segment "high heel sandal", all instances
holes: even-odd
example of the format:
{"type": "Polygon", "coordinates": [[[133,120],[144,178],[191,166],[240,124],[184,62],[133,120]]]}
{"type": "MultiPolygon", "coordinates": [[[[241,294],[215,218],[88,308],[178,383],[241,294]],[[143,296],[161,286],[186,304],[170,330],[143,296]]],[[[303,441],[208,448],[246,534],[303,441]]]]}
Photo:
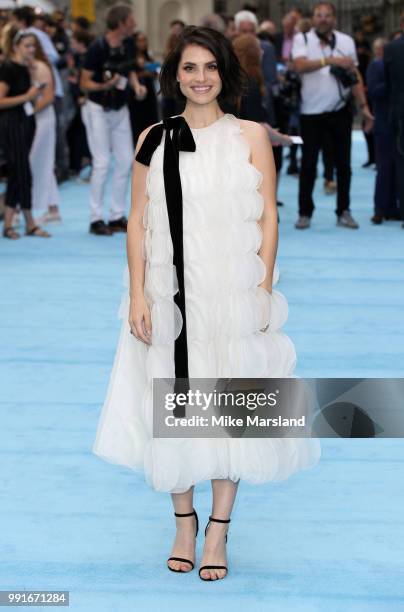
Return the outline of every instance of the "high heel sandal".
{"type": "MultiPolygon", "coordinates": [[[[205,578],[201,576],[201,572],[204,570],[218,569],[222,569],[226,570],[226,574],[223,578],[227,575],[228,569],[226,566],[208,565],[204,565],[206,566],[202,566],[199,570],[199,576],[202,580],[207,581],[212,581],[212,578],[205,578]]],[[[205,538],[206,536],[208,527],[209,527],[210,522],[226,523],[230,523],[231,519],[226,519],[228,520],[214,518],[211,516],[209,516],[209,520],[206,526],[205,531],[205,538]]],[[[227,534],[226,532],[225,539],[226,544],[227,542],[227,534]]]]}
{"type": "MultiPolygon", "coordinates": [[[[199,529],[199,525],[198,516],[195,510],[195,509],[190,513],[185,513],[183,514],[174,512],[174,513],[176,517],[184,517],[195,516],[196,522],[196,530],[195,537],[196,539],[199,529]]],[[[171,557],[166,561],[173,560],[188,563],[192,566],[190,571],[194,570],[194,564],[191,560],[183,558],[175,557],[171,557]]],[[[189,573],[179,569],[175,569],[167,565],[168,569],[175,572],[182,573],[189,573]]]]}

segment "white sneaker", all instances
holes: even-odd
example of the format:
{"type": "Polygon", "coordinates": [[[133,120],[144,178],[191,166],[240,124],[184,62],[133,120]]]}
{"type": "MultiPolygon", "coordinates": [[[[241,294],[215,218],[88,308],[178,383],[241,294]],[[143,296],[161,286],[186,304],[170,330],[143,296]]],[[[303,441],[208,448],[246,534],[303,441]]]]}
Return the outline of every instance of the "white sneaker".
{"type": "Polygon", "coordinates": [[[305,229],[310,227],[310,223],[311,223],[310,217],[306,216],[299,216],[299,217],[295,224],[295,228],[298,229],[305,229]]]}
{"type": "Polygon", "coordinates": [[[359,227],[358,223],[355,221],[350,212],[350,211],[346,210],[338,217],[337,221],[337,225],[341,227],[345,227],[354,229],[358,229],[359,227]]]}

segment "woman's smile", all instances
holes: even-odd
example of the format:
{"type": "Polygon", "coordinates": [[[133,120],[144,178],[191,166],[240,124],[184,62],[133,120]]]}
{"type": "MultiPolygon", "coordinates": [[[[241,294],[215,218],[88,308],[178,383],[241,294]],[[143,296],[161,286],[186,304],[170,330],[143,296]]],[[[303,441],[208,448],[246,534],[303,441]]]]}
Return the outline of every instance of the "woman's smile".
{"type": "Polygon", "coordinates": [[[194,85],[196,86],[191,86],[191,88],[195,93],[202,94],[209,92],[212,88],[212,86],[206,85],[203,86],[199,85],[194,85]]]}

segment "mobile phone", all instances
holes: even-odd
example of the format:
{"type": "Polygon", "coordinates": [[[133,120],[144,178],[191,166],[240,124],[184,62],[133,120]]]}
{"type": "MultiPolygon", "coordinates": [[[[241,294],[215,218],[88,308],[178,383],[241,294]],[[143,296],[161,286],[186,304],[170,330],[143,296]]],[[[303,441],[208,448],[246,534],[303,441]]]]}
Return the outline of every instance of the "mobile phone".
{"type": "Polygon", "coordinates": [[[289,135],[289,137],[295,145],[299,145],[303,144],[303,140],[302,140],[301,136],[293,135],[294,136],[289,135]]]}

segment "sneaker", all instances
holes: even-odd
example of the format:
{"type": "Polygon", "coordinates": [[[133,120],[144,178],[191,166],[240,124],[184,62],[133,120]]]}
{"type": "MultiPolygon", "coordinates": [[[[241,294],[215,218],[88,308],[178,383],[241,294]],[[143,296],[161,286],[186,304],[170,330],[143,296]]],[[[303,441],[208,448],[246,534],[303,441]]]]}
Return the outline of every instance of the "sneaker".
{"type": "Polygon", "coordinates": [[[300,229],[305,229],[310,227],[310,223],[311,223],[310,217],[306,216],[299,216],[299,217],[295,224],[295,228],[300,229]]]}
{"type": "Polygon", "coordinates": [[[338,217],[337,221],[337,225],[341,227],[345,227],[355,229],[359,228],[358,224],[353,218],[348,210],[346,210],[338,217]]]}
{"type": "Polygon", "coordinates": [[[128,224],[127,218],[124,216],[116,220],[111,221],[108,223],[108,227],[114,232],[126,232],[127,230],[127,222],[128,224]]]}
{"type": "Polygon", "coordinates": [[[325,180],[324,183],[324,190],[326,194],[327,195],[331,195],[335,194],[337,189],[337,185],[336,181],[331,181],[325,180]]]}
{"type": "Polygon", "coordinates": [[[103,220],[97,220],[99,221],[92,222],[90,225],[89,232],[98,235],[113,235],[113,231],[105,224],[103,220]]]}

